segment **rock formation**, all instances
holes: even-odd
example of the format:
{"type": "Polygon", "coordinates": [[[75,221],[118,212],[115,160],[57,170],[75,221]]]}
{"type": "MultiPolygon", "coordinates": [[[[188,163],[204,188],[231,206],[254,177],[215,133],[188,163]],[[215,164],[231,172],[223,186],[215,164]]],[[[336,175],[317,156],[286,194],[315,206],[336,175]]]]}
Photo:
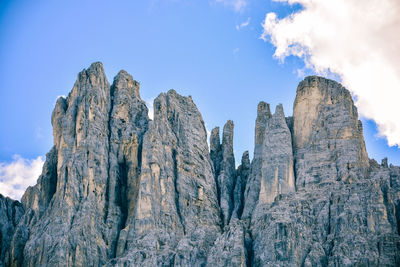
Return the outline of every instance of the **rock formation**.
{"type": "Polygon", "coordinates": [[[236,180],[235,160],[233,150],[233,134],[234,124],[230,120],[224,125],[223,132],[222,145],[219,141],[219,128],[214,128],[210,136],[211,152],[211,156],[214,166],[214,175],[216,180],[217,188],[218,201],[221,211],[222,219],[224,226],[229,223],[234,204],[233,197],[236,180]]]}
{"type": "Polygon", "coordinates": [[[293,131],[296,168],[297,186],[302,187],[310,183],[318,183],[330,180],[353,180],[365,176],[368,166],[368,158],[363,137],[362,125],[358,118],[357,108],[354,105],[350,93],[338,83],[319,77],[308,77],[301,82],[298,87],[296,99],[294,103],[293,120],[293,131]]]}
{"type": "Polygon", "coordinates": [[[236,169],[233,148],[233,122],[229,121],[224,125],[221,143],[219,127],[212,129],[209,150],[206,138],[207,134],[201,114],[190,97],[181,96],[173,90],[161,94],[154,100],[154,119],[150,121],[145,103],[140,97],[139,84],[126,71],[120,71],[110,86],[101,63],[95,63],[80,73],[69,97],[58,99],[52,115],[54,146],[47,155],[43,170],[36,185],[27,189],[20,203],[0,196],[0,266],[282,266],[400,266],[400,168],[388,164],[386,159],[380,164],[368,157],[364,143],[361,123],[349,92],[336,82],[316,76],[307,77],[299,84],[292,117],[285,117],[282,105],[277,106],[274,115],[270,111],[269,104],[260,101],[256,118],[254,155],[251,162],[247,151],[243,153],[241,165],[236,169]]]}
{"type": "Polygon", "coordinates": [[[24,210],[20,202],[11,199],[7,197],[3,197],[0,193],[0,256],[2,260],[0,263],[0,267],[3,267],[3,261],[8,259],[7,251],[10,247],[11,240],[17,226],[22,216],[23,216],[24,210]]]}

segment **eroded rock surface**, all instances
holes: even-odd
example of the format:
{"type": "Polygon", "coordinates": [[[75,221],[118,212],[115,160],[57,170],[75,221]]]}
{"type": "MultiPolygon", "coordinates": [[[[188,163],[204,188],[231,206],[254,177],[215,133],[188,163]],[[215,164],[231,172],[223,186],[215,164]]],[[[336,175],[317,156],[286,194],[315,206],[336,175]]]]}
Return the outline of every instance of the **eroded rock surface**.
{"type": "Polygon", "coordinates": [[[349,91],[334,81],[315,76],[311,76],[304,79],[298,86],[296,99],[294,103],[293,120],[293,133],[296,167],[296,182],[297,186],[302,187],[310,183],[317,183],[329,180],[354,180],[365,176],[368,165],[368,157],[364,143],[362,125],[358,118],[357,108],[354,105],[349,91]]]}
{"type": "Polygon", "coordinates": [[[8,256],[9,258],[8,252],[10,245],[12,236],[20,220],[24,213],[24,210],[20,202],[11,199],[7,197],[5,197],[0,194],[0,266],[3,267],[3,259],[7,260],[8,256]]]}
{"type": "Polygon", "coordinates": [[[304,266],[400,266],[400,167],[391,166],[385,158],[381,164],[368,158],[364,143],[361,124],[349,92],[338,83],[321,77],[307,77],[299,84],[292,117],[285,117],[282,105],[277,105],[274,115],[270,112],[269,103],[259,102],[256,119],[254,157],[250,160],[248,151],[243,153],[241,164],[236,169],[233,148],[233,122],[229,121],[224,125],[221,143],[219,127],[211,131],[209,151],[203,118],[191,98],[182,96],[173,90],[161,94],[154,100],[154,120],[148,119],[148,110],[139,93],[139,84],[126,71],[120,71],[110,86],[101,63],[95,63],[80,73],[68,98],[59,98],[52,115],[54,146],[46,156],[46,161],[36,185],[27,189],[20,203],[0,196],[0,266],[304,266]]]}

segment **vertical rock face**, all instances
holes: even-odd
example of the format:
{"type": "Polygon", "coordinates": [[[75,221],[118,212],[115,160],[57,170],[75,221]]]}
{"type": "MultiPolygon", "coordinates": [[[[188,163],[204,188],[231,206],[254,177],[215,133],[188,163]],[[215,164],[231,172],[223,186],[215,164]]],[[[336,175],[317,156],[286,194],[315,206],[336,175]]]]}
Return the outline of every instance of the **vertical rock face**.
{"type": "Polygon", "coordinates": [[[140,99],[138,82],[133,80],[132,76],[121,70],[115,78],[111,87],[112,101],[112,107],[110,111],[109,130],[109,149],[108,186],[106,190],[106,222],[111,231],[107,231],[108,239],[112,241],[111,251],[117,256],[121,253],[118,249],[117,246],[124,242],[123,237],[124,232],[121,233],[127,224],[128,218],[132,218],[136,203],[139,184],[139,177],[141,166],[141,161],[142,137],[148,126],[148,110],[144,101],[140,99]]]}
{"type": "MultiPolygon", "coordinates": [[[[224,227],[229,223],[235,203],[234,196],[235,192],[234,192],[236,184],[236,177],[235,160],[233,150],[233,144],[234,126],[233,121],[230,120],[224,125],[223,132],[222,144],[220,143],[219,132],[219,127],[214,128],[211,132],[210,139],[210,154],[214,168],[214,174],[217,185],[218,202],[221,209],[221,215],[224,227]]],[[[242,180],[248,178],[243,175],[242,180]]],[[[238,187],[242,186],[241,182],[238,187]]],[[[243,190],[238,188],[239,191],[243,190]]]]}
{"type": "Polygon", "coordinates": [[[57,187],[57,150],[54,145],[53,148],[47,153],[45,162],[42,171],[42,173],[37,182],[37,185],[33,187],[28,187],[21,200],[23,207],[24,205],[25,210],[32,209],[35,215],[35,219],[39,219],[49,205],[53,196],[56,191],[57,187]]]}
{"type": "Polygon", "coordinates": [[[241,163],[237,169],[236,174],[236,184],[234,190],[234,209],[232,213],[232,219],[240,219],[243,211],[244,203],[244,193],[249,175],[250,173],[250,165],[249,152],[245,151],[242,156],[241,163]]]}
{"type": "Polygon", "coordinates": [[[218,202],[221,208],[222,218],[224,225],[228,224],[231,216],[234,204],[233,198],[236,179],[235,160],[233,150],[233,136],[234,124],[230,120],[224,125],[223,132],[222,145],[219,141],[219,128],[214,128],[210,136],[211,152],[211,156],[214,167],[214,176],[216,177],[217,185],[218,202]]]}
{"type": "Polygon", "coordinates": [[[10,246],[12,235],[20,220],[23,215],[24,211],[23,206],[19,202],[3,196],[0,193],[0,266],[3,267],[3,260],[9,257],[7,252],[10,246]]]}
{"type": "Polygon", "coordinates": [[[264,104],[261,102],[258,109],[258,116],[256,122],[256,137],[255,152],[250,175],[251,179],[246,189],[245,211],[244,212],[245,216],[251,216],[253,209],[260,205],[269,204],[273,202],[276,196],[280,194],[294,192],[295,188],[294,165],[291,134],[286,122],[282,105],[278,105],[274,114],[271,117],[268,104],[268,109],[263,109],[264,104]],[[260,113],[260,105],[262,108],[260,113]]]}
{"type": "MultiPolygon", "coordinates": [[[[57,102],[52,118],[55,146],[57,160],[48,157],[48,165],[56,164],[56,189],[53,196],[48,195],[51,201],[45,213],[38,222],[32,225],[29,230],[29,238],[26,243],[23,254],[23,261],[17,258],[13,259],[17,265],[36,266],[65,266],[102,265],[112,254],[112,241],[106,238],[98,238],[106,236],[109,229],[102,218],[106,218],[107,208],[107,193],[109,158],[109,116],[111,108],[111,98],[110,86],[107,80],[101,63],[94,63],[88,69],[81,72],[72,90],[67,99],[60,98],[57,102]],[[39,251],[52,251],[52,253],[36,253],[39,251]]],[[[55,166],[48,166],[49,170],[55,166]]],[[[35,212],[35,205],[31,208],[35,212]]]]}
{"type": "Polygon", "coordinates": [[[222,156],[222,146],[220,142],[220,136],[219,127],[215,127],[211,132],[210,137],[210,156],[213,164],[215,180],[217,181],[221,170],[222,156]]]}
{"type": "Polygon", "coordinates": [[[230,224],[226,226],[223,233],[218,236],[209,252],[207,260],[207,266],[237,266],[244,267],[248,265],[247,258],[245,242],[245,227],[242,221],[236,219],[232,219],[230,224]]]}
{"type": "Polygon", "coordinates": [[[294,123],[293,130],[293,134],[295,153],[297,186],[303,187],[307,184],[330,180],[347,180],[351,181],[360,177],[364,176],[368,166],[368,159],[363,138],[362,126],[358,118],[357,110],[353,103],[350,93],[339,84],[334,81],[315,76],[311,76],[304,79],[298,86],[296,99],[294,105],[293,117],[294,123]]]}
{"type": "Polygon", "coordinates": [[[263,157],[261,170],[262,172],[259,196],[259,204],[267,204],[272,203],[278,194],[293,192],[295,188],[293,157],[291,135],[290,131],[286,123],[282,105],[278,105],[274,114],[268,122],[263,143],[263,157]]]}
{"type": "Polygon", "coordinates": [[[139,84],[126,71],[120,71],[110,87],[101,63],[94,63],[86,70],[82,71],[68,97],[58,99],[52,115],[54,146],[46,156],[46,161],[36,185],[27,189],[20,203],[0,196],[0,267],[11,266],[400,266],[400,168],[389,165],[387,158],[380,163],[368,159],[362,135],[362,128],[349,92],[336,82],[319,77],[307,77],[299,85],[292,117],[285,117],[282,106],[278,105],[273,116],[267,103],[259,102],[256,121],[254,156],[250,164],[249,152],[243,153],[241,164],[236,170],[233,149],[233,121],[228,121],[224,126],[221,144],[218,127],[211,132],[209,152],[206,140],[206,130],[200,113],[190,97],[184,97],[171,90],[158,96],[154,102],[154,120],[149,120],[147,108],[139,93],[139,84]]]}
{"type": "Polygon", "coordinates": [[[167,266],[175,264],[181,266],[197,266],[206,263],[206,252],[213,242],[216,234],[220,231],[219,211],[217,199],[216,186],[206,140],[206,132],[202,118],[191,98],[181,96],[171,89],[167,94],[162,94],[154,100],[154,120],[149,124],[149,128],[143,139],[142,168],[140,179],[139,189],[133,223],[128,233],[125,248],[126,253],[115,263],[119,266],[132,265],[156,266],[160,265],[167,266]]]}
{"type": "Polygon", "coordinates": [[[269,104],[263,102],[259,102],[257,109],[257,116],[255,126],[255,139],[254,156],[251,165],[251,169],[244,195],[244,200],[245,202],[242,217],[245,219],[249,219],[258,201],[259,193],[260,192],[262,172],[261,171],[262,167],[263,155],[263,146],[267,124],[270,118],[272,117],[269,104]]]}

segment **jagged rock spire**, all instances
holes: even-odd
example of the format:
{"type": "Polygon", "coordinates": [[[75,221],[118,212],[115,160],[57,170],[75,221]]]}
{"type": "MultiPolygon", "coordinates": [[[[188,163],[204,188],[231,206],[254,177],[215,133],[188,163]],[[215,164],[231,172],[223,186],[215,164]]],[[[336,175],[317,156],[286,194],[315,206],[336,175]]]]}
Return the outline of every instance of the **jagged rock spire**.
{"type": "Polygon", "coordinates": [[[244,193],[250,171],[250,165],[249,152],[245,151],[242,156],[241,163],[237,169],[236,172],[236,182],[234,190],[234,207],[231,218],[234,219],[240,219],[243,211],[244,201],[244,193]]]}
{"type": "Polygon", "coordinates": [[[214,168],[214,175],[216,180],[217,186],[218,202],[221,209],[221,215],[224,225],[228,224],[231,216],[234,204],[234,200],[233,197],[236,180],[235,160],[233,150],[233,145],[234,125],[232,120],[228,120],[224,126],[223,130],[222,145],[220,142],[219,131],[219,127],[215,127],[212,131],[210,137],[210,154],[214,168]]]}
{"type": "Polygon", "coordinates": [[[295,188],[294,167],[291,134],[286,122],[282,106],[280,103],[276,108],[275,112],[271,119],[269,120],[265,131],[265,135],[262,150],[263,148],[262,169],[261,182],[258,203],[263,204],[267,204],[272,203],[278,194],[294,192],[295,188]]]}
{"type": "Polygon", "coordinates": [[[219,127],[216,127],[212,129],[210,136],[210,156],[213,163],[213,165],[215,180],[217,181],[221,168],[222,156],[222,146],[220,142],[220,136],[219,127]]]}
{"type": "Polygon", "coordinates": [[[222,154],[221,169],[217,179],[218,183],[219,192],[220,200],[220,205],[222,213],[224,225],[227,225],[229,222],[233,208],[233,192],[236,181],[235,168],[235,160],[233,150],[233,143],[234,125],[232,120],[228,120],[224,126],[223,130],[222,147],[222,154]]]}
{"type": "Polygon", "coordinates": [[[110,135],[109,138],[109,160],[106,207],[106,223],[111,226],[111,230],[107,232],[108,238],[112,243],[111,251],[115,251],[115,256],[120,256],[123,252],[126,240],[124,235],[126,226],[132,223],[134,218],[133,214],[136,207],[136,202],[140,180],[142,144],[143,135],[147,130],[149,121],[147,108],[144,101],[140,98],[139,89],[139,83],[132,78],[132,76],[122,69],[114,79],[111,89],[112,99],[112,108],[110,113],[109,126],[110,135]]]}
{"type": "Polygon", "coordinates": [[[280,103],[276,108],[275,113],[271,116],[269,109],[269,105],[262,101],[258,107],[258,114],[256,122],[256,135],[255,152],[250,174],[250,180],[247,184],[245,198],[244,218],[252,217],[253,209],[260,205],[269,204],[273,202],[276,196],[280,194],[294,192],[295,188],[294,165],[291,134],[286,122],[282,105],[280,103]]]}
{"type": "Polygon", "coordinates": [[[257,107],[257,116],[255,124],[255,137],[254,156],[251,165],[251,169],[246,187],[244,194],[244,207],[243,211],[242,218],[246,219],[250,219],[252,213],[258,201],[261,183],[262,172],[263,150],[263,145],[265,137],[266,129],[269,121],[272,116],[270,110],[270,106],[268,103],[261,101],[257,107]]]}

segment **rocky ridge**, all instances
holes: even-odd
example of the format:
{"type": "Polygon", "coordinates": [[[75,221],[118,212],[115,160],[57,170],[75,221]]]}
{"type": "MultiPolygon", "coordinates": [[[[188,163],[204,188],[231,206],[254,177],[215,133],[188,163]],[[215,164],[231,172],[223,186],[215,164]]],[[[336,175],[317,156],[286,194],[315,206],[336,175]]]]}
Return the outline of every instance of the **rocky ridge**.
{"type": "Polygon", "coordinates": [[[36,185],[27,189],[20,203],[0,196],[0,266],[362,266],[400,266],[400,167],[388,166],[386,159],[381,164],[369,159],[365,148],[362,126],[349,91],[336,82],[317,76],[307,77],[299,84],[292,117],[285,117],[282,105],[278,105],[272,115],[269,104],[260,101],[257,110],[254,155],[251,162],[247,151],[243,153],[240,166],[236,168],[233,147],[234,124],[229,120],[223,128],[222,143],[218,126],[212,130],[208,149],[206,131],[202,117],[191,97],[183,97],[173,90],[160,94],[154,101],[154,120],[149,119],[145,102],[140,98],[139,85],[126,71],[120,71],[110,86],[105,75],[102,64],[97,62],[78,74],[77,80],[68,97],[58,99],[52,115],[54,146],[47,155],[42,174],[36,185]]]}

